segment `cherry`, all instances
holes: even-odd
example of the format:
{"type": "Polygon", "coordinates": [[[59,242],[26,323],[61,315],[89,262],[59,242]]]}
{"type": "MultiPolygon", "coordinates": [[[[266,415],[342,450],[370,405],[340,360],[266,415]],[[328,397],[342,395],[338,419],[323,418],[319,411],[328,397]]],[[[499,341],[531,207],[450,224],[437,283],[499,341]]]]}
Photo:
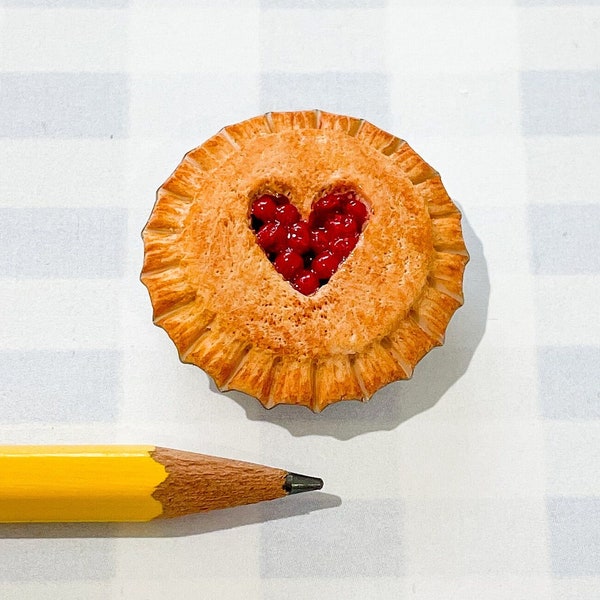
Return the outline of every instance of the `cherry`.
{"type": "Polygon", "coordinates": [[[353,197],[346,201],[344,207],[344,211],[349,215],[353,217],[357,224],[358,231],[361,231],[362,227],[368,216],[368,210],[364,203],[357,199],[353,197]]]}
{"type": "Polygon", "coordinates": [[[317,291],[320,286],[320,282],[318,276],[311,270],[306,269],[300,272],[292,281],[292,285],[296,290],[305,295],[310,295],[317,291]]]}
{"type": "Polygon", "coordinates": [[[342,259],[346,259],[355,246],[358,241],[358,234],[356,234],[347,238],[339,238],[333,241],[331,245],[331,250],[342,259]]]}
{"type": "Polygon", "coordinates": [[[287,239],[287,233],[284,226],[277,222],[267,222],[260,228],[256,234],[256,240],[261,248],[266,251],[277,251],[283,248],[287,239]]]}
{"type": "Polygon", "coordinates": [[[276,211],[275,219],[284,225],[290,225],[296,222],[300,219],[300,215],[298,209],[293,205],[288,202],[287,204],[283,204],[277,207],[275,213],[276,211]]]}
{"type": "Polygon", "coordinates": [[[252,202],[251,215],[252,215],[264,222],[272,221],[275,217],[277,206],[275,199],[269,195],[263,195],[252,202]]]}
{"type": "Polygon", "coordinates": [[[330,250],[325,250],[314,258],[312,262],[311,267],[319,279],[329,279],[334,274],[338,267],[340,262],[340,256],[330,250]]]}
{"type": "Polygon", "coordinates": [[[325,227],[330,237],[334,239],[337,238],[348,237],[358,231],[357,224],[352,216],[345,214],[335,214],[327,220],[325,227]]]}
{"type": "Polygon", "coordinates": [[[301,254],[305,254],[311,247],[311,233],[307,222],[303,220],[292,224],[288,227],[287,240],[287,247],[301,254]]]}
{"type": "Polygon", "coordinates": [[[288,281],[292,279],[304,266],[304,259],[299,253],[288,249],[278,254],[273,263],[276,270],[288,281]]]}
{"type": "Polygon", "coordinates": [[[310,231],[311,243],[311,247],[317,254],[329,248],[331,242],[327,232],[323,229],[315,229],[310,231]]]}
{"type": "Polygon", "coordinates": [[[273,197],[277,205],[279,206],[290,203],[289,199],[286,195],[282,194],[273,194],[273,197]]]}
{"type": "Polygon", "coordinates": [[[341,206],[341,199],[339,195],[330,193],[324,197],[318,200],[314,205],[313,210],[318,214],[323,214],[333,213],[337,211],[341,206]]]}

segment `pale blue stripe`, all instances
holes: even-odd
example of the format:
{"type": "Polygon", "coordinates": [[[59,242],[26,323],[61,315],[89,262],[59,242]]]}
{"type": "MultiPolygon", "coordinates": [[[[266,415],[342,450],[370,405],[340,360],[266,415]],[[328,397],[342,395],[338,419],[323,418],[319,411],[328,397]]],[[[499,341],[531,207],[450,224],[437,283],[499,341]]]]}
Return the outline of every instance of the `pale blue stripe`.
{"type": "Polygon", "coordinates": [[[554,6],[558,7],[563,6],[584,6],[588,5],[593,6],[600,5],[600,0],[517,0],[516,3],[520,6],[554,6]]]}
{"type": "Polygon", "coordinates": [[[547,135],[573,136],[578,135],[600,135],[600,71],[526,71],[521,74],[522,124],[523,131],[526,136],[547,135]]]}
{"type": "Polygon", "coordinates": [[[131,0],[0,0],[0,6],[20,8],[97,8],[123,8],[129,6],[131,0]]]}
{"type": "Polygon", "coordinates": [[[600,230],[600,204],[577,205],[567,204],[530,205],[528,212],[528,221],[531,243],[530,267],[533,274],[552,275],[600,274],[600,246],[598,237],[600,230]]]}
{"type": "Polygon", "coordinates": [[[543,417],[550,419],[600,420],[600,346],[549,346],[539,348],[537,352],[537,363],[540,409],[543,417]]]}
{"type": "Polygon", "coordinates": [[[169,139],[184,138],[193,146],[212,135],[226,124],[245,120],[258,112],[258,79],[256,74],[249,72],[232,73],[149,73],[132,75],[131,88],[135,96],[135,105],[144,108],[134,112],[130,124],[131,136],[163,137],[169,139]]]}
{"type": "MultiPolygon", "coordinates": [[[[62,538],[56,536],[56,526],[52,528],[33,525],[34,530],[49,534],[55,533],[53,537],[28,538],[29,527],[18,526],[23,539],[19,539],[17,525],[0,525],[0,538],[10,537],[14,539],[2,539],[3,559],[0,563],[0,581],[9,582],[70,582],[90,580],[99,581],[112,579],[116,573],[116,540],[97,537],[87,539],[83,537],[68,538],[69,529],[63,530],[66,535],[62,538]]],[[[57,598],[49,588],[46,598],[57,598]]],[[[106,527],[101,527],[107,536],[111,533],[106,527]]],[[[33,598],[23,591],[22,598],[33,598]]],[[[91,527],[88,534],[93,535],[91,527]]],[[[85,596],[68,596],[72,598],[85,596]]]]}
{"type": "Polygon", "coordinates": [[[297,8],[320,9],[343,9],[356,8],[361,9],[378,8],[382,8],[386,6],[388,0],[261,0],[260,6],[264,9],[293,9],[297,8]]]}
{"type": "Polygon", "coordinates": [[[261,75],[260,96],[261,112],[276,111],[286,111],[306,109],[317,109],[364,118],[381,127],[389,127],[391,123],[388,76],[382,73],[370,72],[337,72],[296,73],[276,72],[266,72],[261,75]]]}
{"type": "Polygon", "coordinates": [[[41,208],[10,208],[0,208],[0,221],[2,228],[0,235],[0,277],[21,278],[113,278],[121,276],[124,269],[127,222],[127,210],[115,207],[41,208]]]}
{"type": "Polygon", "coordinates": [[[0,352],[0,423],[73,423],[112,422],[117,419],[121,385],[120,380],[121,354],[116,350],[89,350],[67,351],[36,350],[30,351],[6,350],[0,352]]]}
{"type": "Polygon", "coordinates": [[[600,497],[549,497],[547,501],[551,566],[554,575],[560,577],[573,577],[600,576],[600,497]]]}
{"type": "Polygon", "coordinates": [[[129,107],[128,76],[122,73],[0,73],[0,136],[16,138],[30,137],[77,138],[111,138],[126,137],[128,129],[128,111],[129,107]]]}
{"type": "Polygon", "coordinates": [[[291,519],[277,519],[278,504],[268,506],[269,520],[262,524],[260,535],[260,564],[261,576],[267,578],[309,578],[397,577],[405,574],[405,563],[402,537],[404,510],[401,501],[390,499],[375,499],[371,500],[345,500],[340,507],[296,516],[291,519]]]}

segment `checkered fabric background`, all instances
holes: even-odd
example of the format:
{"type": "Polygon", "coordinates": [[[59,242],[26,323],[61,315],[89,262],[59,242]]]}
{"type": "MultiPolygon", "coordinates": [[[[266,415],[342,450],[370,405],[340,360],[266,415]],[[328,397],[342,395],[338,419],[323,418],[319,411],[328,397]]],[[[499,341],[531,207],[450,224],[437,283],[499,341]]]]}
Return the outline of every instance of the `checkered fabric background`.
{"type": "Polygon", "coordinates": [[[134,525],[0,525],[0,597],[4,599],[313,598],[377,599],[596,600],[600,597],[600,380],[600,1],[591,0],[0,0],[0,438],[2,443],[151,443],[253,461],[322,476],[327,484],[322,492],[175,521],[134,525]],[[466,276],[466,303],[451,322],[446,345],[423,359],[411,381],[389,385],[366,404],[335,405],[318,417],[291,406],[266,411],[243,394],[220,395],[201,370],[180,363],[165,333],[152,325],[149,299],[138,278],[142,259],[141,230],[153,204],[155,191],[187,151],[226,125],[267,111],[316,108],[360,116],[403,138],[441,172],[448,191],[464,211],[465,234],[472,257],[466,276]]]}

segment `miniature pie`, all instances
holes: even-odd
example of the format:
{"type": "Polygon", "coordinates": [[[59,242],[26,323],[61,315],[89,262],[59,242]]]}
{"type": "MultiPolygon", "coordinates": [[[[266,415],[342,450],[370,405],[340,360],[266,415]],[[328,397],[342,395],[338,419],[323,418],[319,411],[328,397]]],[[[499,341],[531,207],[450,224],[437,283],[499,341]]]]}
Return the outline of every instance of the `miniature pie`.
{"type": "Polygon", "coordinates": [[[267,409],[279,403],[304,405],[316,412],[339,400],[366,399],[389,382],[411,377],[415,365],[431,348],[442,344],[448,321],[463,301],[463,273],[468,257],[461,231],[461,214],[445,191],[438,173],[422,160],[407,143],[364,120],[318,111],[270,113],[227,127],[188,154],[157,192],[157,201],[143,233],[145,256],[141,278],[152,298],[154,323],[164,328],[177,347],[181,361],[204,368],[221,390],[235,389],[256,397],[267,409]]]}

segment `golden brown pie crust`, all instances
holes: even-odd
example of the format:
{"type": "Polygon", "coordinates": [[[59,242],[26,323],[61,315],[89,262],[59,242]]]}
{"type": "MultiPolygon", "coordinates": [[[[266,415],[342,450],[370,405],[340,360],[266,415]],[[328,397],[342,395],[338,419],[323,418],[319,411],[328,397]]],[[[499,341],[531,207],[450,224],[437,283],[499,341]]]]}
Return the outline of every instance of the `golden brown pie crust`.
{"type": "Polygon", "coordinates": [[[339,400],[366,399],[390,381],[409,378],[416,363],[433,347],[442,344],[449,319],[463,301],[462,288],[463,274],[468,258],[461,231],[461,215],[445,191],[439,175],[403,141],[363,120],[319,111],[269,113],[226,128],[187,155],[161,188],[143,235],[146,254],[141,278],[149,291],[154,311],[154,323],[165,329],[177,347],[181,360],[204,368],[221,390],[236,389],[257,397],[267,409],[279,403],[306,405],[316,412],[339,400]],[[330,280],[313,295],[305,297],[278,274],[257,242],[248,222],[251,199],[265,190],[287,194],[306,219],[314,202],[330,188],[349,187],[355,189],[370,207],[370,218],[355,249],[330,280]]]}

